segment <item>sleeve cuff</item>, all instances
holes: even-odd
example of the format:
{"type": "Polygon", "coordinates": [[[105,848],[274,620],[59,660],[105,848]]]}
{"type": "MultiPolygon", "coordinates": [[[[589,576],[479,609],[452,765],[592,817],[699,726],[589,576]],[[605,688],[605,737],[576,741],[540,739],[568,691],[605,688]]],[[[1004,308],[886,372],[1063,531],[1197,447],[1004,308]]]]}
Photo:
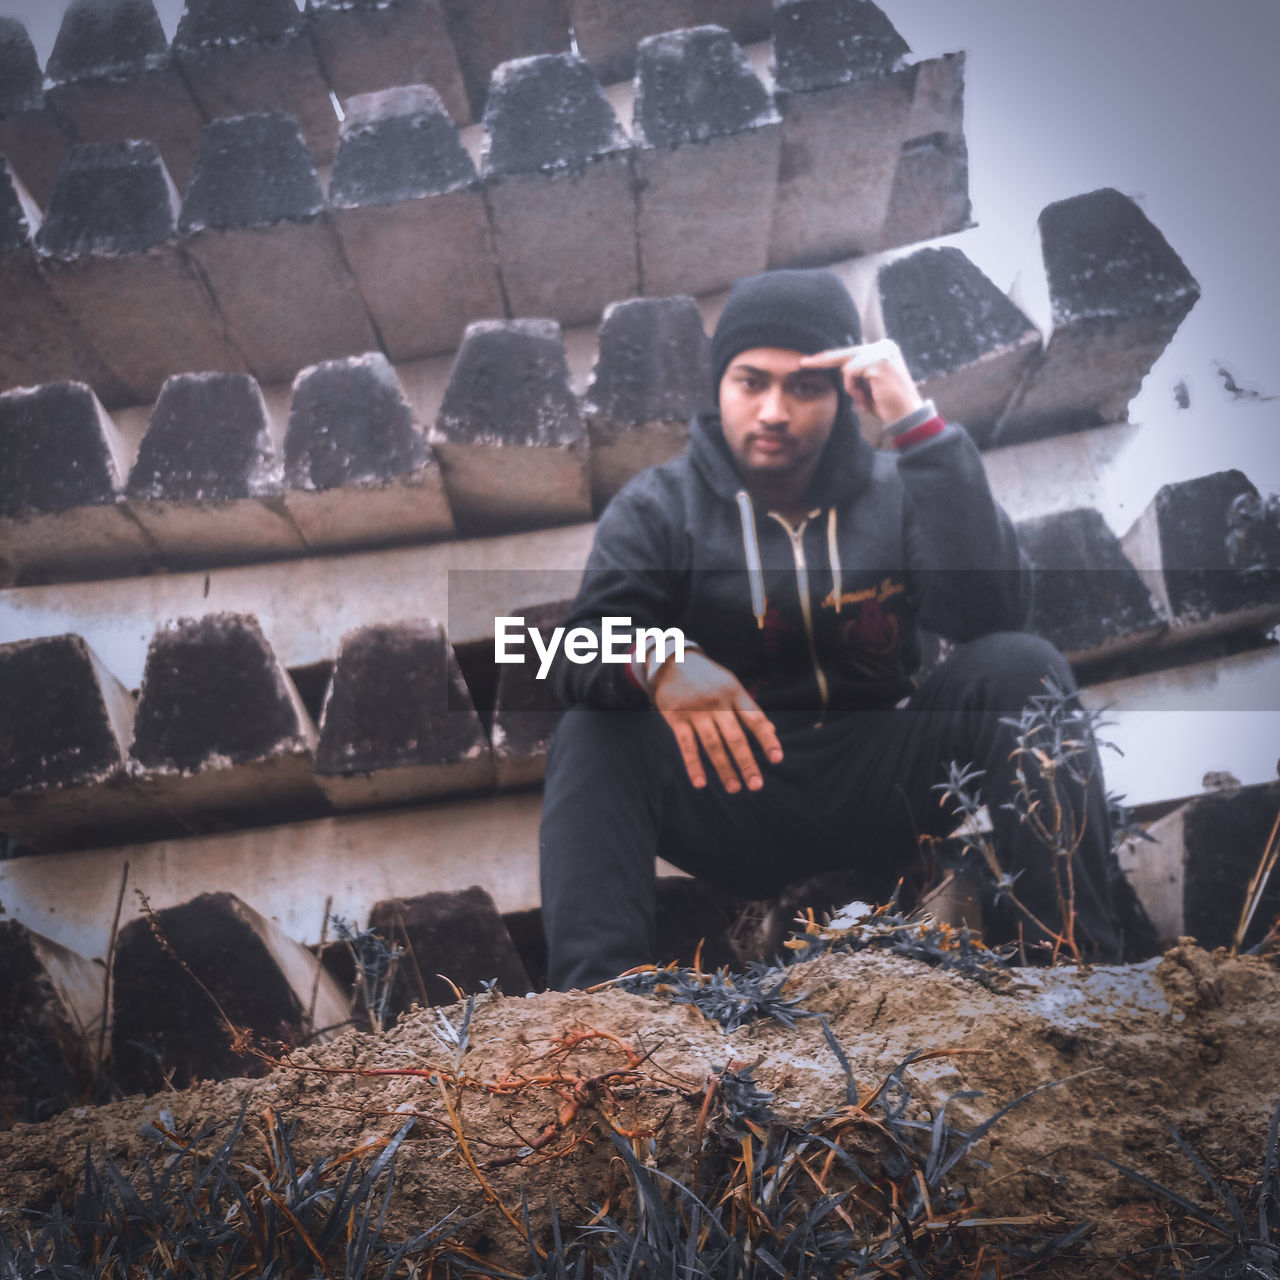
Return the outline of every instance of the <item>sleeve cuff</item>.
{"type": "Polygon", "coordinates": [[[938,414],[934,402],[929,398],[917,409],[885,427],[886,435],[893,446],[900,450],[930,438],[943,430],[945,423],[938,414]]]}

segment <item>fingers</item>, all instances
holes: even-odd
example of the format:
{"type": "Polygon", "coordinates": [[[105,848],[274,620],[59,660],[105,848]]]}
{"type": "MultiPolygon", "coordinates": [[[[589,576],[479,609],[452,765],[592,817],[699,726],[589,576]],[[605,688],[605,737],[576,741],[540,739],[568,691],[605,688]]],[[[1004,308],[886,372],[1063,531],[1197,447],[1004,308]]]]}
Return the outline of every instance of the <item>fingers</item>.
{"type": "Polygon", "coordinates": [[[723,708],[682,716],[665,716],[675,736],[688,777],[695,788],[702,788],[708,783],[702,755],[711,765],[721,783],[731,795],[741,791],[744,783],[748,790],[760,790],[764,784],[764,779],[743,725],[755,736],[771,763],[781,762],[783,752],[771,722],[745,693],[732,708],[723,708]]]}
{"type": "Polygon", "coordinates": [[[804,368],[842,368],[851,373],[861,372],[883,361],[905,367],[900,348],[894,340],[886,338],[874,342],[830,350],[800,357],[800,366],[804,368]]]}
{"type": "Polygon", "coordinates": [[[666,717],[677,741],[686,771],[692,785],[700,789],[706,785],[706,778],[698,746],[697,736],[688,720],[666,717]]]}
{"type": "Polygon", "coordinates": [[[739,697],[735,705],[738,716],[746,727],[755,737],[771,763],[779,763],[783,758],[783,750],[772,723],[751,697],[744,692],[739,697]]]}

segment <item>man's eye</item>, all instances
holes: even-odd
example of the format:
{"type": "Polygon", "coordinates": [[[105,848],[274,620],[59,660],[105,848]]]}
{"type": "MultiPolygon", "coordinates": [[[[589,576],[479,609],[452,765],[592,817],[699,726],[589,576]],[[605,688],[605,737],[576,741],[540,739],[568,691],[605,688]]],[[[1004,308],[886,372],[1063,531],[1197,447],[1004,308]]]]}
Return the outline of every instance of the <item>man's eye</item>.
{"type": "Polygon", "coordinates": [[[753,376],[742,376],[739,381],[740,386],[746,391],[752,393],[757,393],[761,392],[765,389],[766,383],[764,379],[753,376]]]}
{"type": "Polygon", "coordinates": [[[825,379],[807,379],[798,382],[793,385],[792,393],[800,399],[816,399],[824,396],[832,384],[825,379]]]}

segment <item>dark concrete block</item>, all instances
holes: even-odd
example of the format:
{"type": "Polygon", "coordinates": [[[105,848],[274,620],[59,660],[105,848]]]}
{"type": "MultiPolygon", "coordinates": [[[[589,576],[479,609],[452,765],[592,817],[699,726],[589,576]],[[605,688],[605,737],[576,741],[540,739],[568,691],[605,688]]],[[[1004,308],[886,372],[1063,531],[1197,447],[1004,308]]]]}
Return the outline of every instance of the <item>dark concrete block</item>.
{"type": "Polygon", "coordinates": [[[588,323],[600,315],[608,301],[638,293],[635,199],[627,138],[601,88],[582,59],[573,53],[517,59],[496,69],[485,115],[486,138],[482,165],[493,222],[495,244],[511,313],[548,316],[568,324],[588,323]]]}
{"type": "Polygon", "coordinates": [[[441,0],[464,79],[473,118],[480,119],[484,113],[492,74],[499,65],[514,58],[567,51],[571,46],[567,0],[489,0],[480,6],[469,0],[441,0]]]}
{"type": "Polygon", "coordinates": [[[964,137],[945,133],[935,133],[906,141],[900,150],[879,248],[886,249],[954,233],[973,225],[968,184],[968,151],[964,137]]]}
{"type": "Polygon", "coordinates": [[[201,373],[176,375],[165,382],[153,410],[126,488],[131,514],[169,560],[224,561],[302,552],[305,543],[283,507],[283,467],[270,434],[265,403],[256,381],[248,374],[201,373]]]}
{"type": "Polygon", "coordinates": [[[571,389],[561,330],[553,321],[519,320],[506,322],[478,322],[469,327],[454,364],[432,439],[440,460],[450,504],[460,531],[469,534],[589,519],[590,507],[586,430],[571,389]]]}
{"type": "Polygon", "coordinates": [[[1124,537],[1124,548],[1173,622],[1167,639],[1174,641],[1266,624],[1280,616],[1280,505],[1273,500],[1264,504],[1256,488],[1240,471],[1229,470],[1161,487],[1152,503],[1124,537]]]}
{"type": "Polygon", "coordinates": [[[880,269],[870,320],[897,342],[922,395],[933,399],[945,420],[962,423],[980,445],[989,442],[994,425],[1040,346],[1039,333],[1027,317],[956,247],[926,249],[888,263],[880,269]]]}
{"type": "Polygon", "coordinates": [[[0,330],[5,336],[0,348],[0,392],[9,388],[28,388],[43,383],[71,378],[90,383],[107,403],[116,404],[129,401],[128,389],[110,372],[82,331],[56,298],[41,267],[34,241],[42,223],[39,210],[4,156],[0,154],[0,330]]]}
{"type": "Polygon", "coordinates": [[[324,215],[324,199],[314,165],[291,118],[276,112],[215,121],[206,127],[196,171],[183,205],[180,224],[185,246],[205,274],[236,347],[245,353],[251,371],[262,381],[284,380],[309,363],[375,349],[377,336],[342,253],[339,239],[324,215]]]}
{"type": "Polygon", "coordinates": [[[73,0],[66,11],[47,67],[50,100],[83,142],[146,139],[158,147],[177,183],[189,181],[204,120],[174,60],[152,0],[73,0]]]}
{"type": "Polygon", "coordinates": [[[295,688],[251,616],[212,613],[200,619],[186,618],[167,623],[155,634],[148,649],[130,753],[130,769],[149,804],[182,812],[246,809],[319,796],[311,777],[315,732],[295,688]]]}
{"type": "Polygon", "coordinates": [[[490,895],[480,885],[452,893],[430,893],[407,899],[395,899],[374,904],[368,928],[408,949],[395,983],[391,1006],[397,1014],[424,997],[430,1005],[450,1005],[458,999],[451,982],[466,995],[481,992],[483,983],[496,979],[503,994],[514,997],[528,992],[532,986],[505,924],[490,895]]]}
{"type": "Polygon", "coordinates": [[[73,142],[72,136],[45,100],[44,79],[34,47],[23,21],[0,15],[0,150],[41,207],[47,203],[59,168],[73,142]]]}
{"type": "Polygon", "coordinates": [[[491,785],[494,776],[488,743],[452,649],[441,627],[431,622],[406,622],[361,629],[344,637],[322,714],[315,768],[321,786],[336,807],[350,808],[407,801],[491,785]]]}
{"type": "Polygon", "coordinates": [[[172,46],[196,100],[208,120],[278,109],[289,113],[298,121],[308,146],[320,164],[331,162],[339,123],[307,24],[293,0],[188,0],[172,46]]]}
{"type": "Polygon", "coordinates": [[[639,196],[638,224],[641,290],[649,294],[706,293],[765,269],[781,141],[780,121],[771,97],[728,32],[720,27],[704,26],[649,37],[638,46],[634,119],[635,157],[639,196]]]}
{"type": "Polygon", "coordinates": [[[1199,296],[1199,287],[1166,239],[1132,200],[1109,187],[1048,205],[1039,216],[1039,260],[1028,264],[1015,283],[1012,296],[1046,335],[1046,349],[1003,417],[997,438],[1004,443],[1102,423],[1122,421],[1145,376],[1199,296]]]}
{"type": "Polygon", "coordinates": [[[6,977],[0,988],[0,1123],[39,1123],[88,1095],[93,1084],[99,1024],[105,1013],[102,971],[89,960],[14,921],[0,921],[0,970],[6,977]]]}
{"type": "Polygon", "coordinates": [[[101,663],[82,637],[70,634],[0,645],[0,830],[38,850],[58,847],[80,831],[98,829],[125,817],[134,802],[126,777],[125,759],[132,731],[134,709],[131,696],[101,663]]]}
{"type": "Polygon", "coordinates": [[[644,4],[619,4],[614,0],[568,0],[576,47],[604,83],[630,78],[634,72],[636,47],[648,35],[713,23],[727,29],[741,45],[768,39],[771,25],[771,5],[764,0],[651,0],[644,4]]]}
{"type": "Polygon", "coordinates": [[[633,299],[611,305],[600,328],[597,360],[583,406],[591,447],[591,479],[593,503],[597,510],[638,471],[677,456],[687,446],[689,421],[695,412],[712,407],[710,348],[698,308],[691,297],[633,299]]]}
{"type": "MultiPolygon", "coordinates": [[[[185,903],[155,911],[154,919],[136,918],[120,929],[113,967],[114,1013],[111,1037],[113,1068],[123,1090],[149,1093],[168,1083],[183,1088],[198,1080],[262,1074],[263,1062],[234,1042],[224,1018],[248,1032],[254,1046],[288,1044],[305,1031],[303,1025],[310,1001],[310,976],[319,962],[236,896],[226,892],[203,894],[185,903]]],[[[321,977],[328,1007],[335,1003],[331,979],[321,977]]]]}
{"type": "Polygon", "coordinates": [[[178,197],[158,151],[150,142],[136,141],[82,144],[74,148],[60,174],[36,244],[55,295],[84,331],[94,333],[96,348],[136,402],[153,399],[169,374],[187,369],[240,369],[244,362],[228,340],[224,323],[203,283],[177,245],[178,197]]]}
{"type": "Polygon", "coordinates": [[[1098,511],[1081,508],[1018,523],[1019,540],[1035,570],[1035,594],[1030,629],[1050,640],[1074,662],[1085,662],[1107,657],[1150,643],[1166,626],[1149,591],[1098,511]]]}
{"type": "Polygon", "coordinates": [[[434,89],[420,84],[358,97],[349,101],[329,195],[332,220],[388,352],[396,360],[455,350],[469,321],[505,314],[489,218],[473,164],[434,89]]]}
{"type": "Polygon", "coordinates": [[[441,0],[306,0],[307,19],[329,82],[340,101],[395,86],[426,84],[436,90],[456,125],[463,126],[472,119],[458,58],[447,27],[441,0]]]}
{"type": "Polygon", "coordinates": [[[908,47],[871,0],[781,0],[774,7],[774,55],[777,105],[782,118],[782,147],[769,253],[769,266],[809,265],[874,251],[880,247],[900,153],[913,112],[918,69],[907,62],[908,47]]]}
{"type": "Polygon", "coordinates": [[[394,368],[380,352],[317,365],[300,373],[294,384],[285,447],[287,507],[309,548],[336,548],[343,545],[380,544],[449,536],[454,528],[437,460],[408,404],[394,368]]]}
{"type": "MultiPolygon", "coordinates": [[[[548,680],[538,680],[535,662],[499,664],[491,731],[491,737],[497,781],[500,788],[510,788],[540,783],[544,777],[547,756],[555,729],[564,710],[554,697],[548,680]]],[[[572,604],[571,599],[520,609],[527,626],[536,627],[549,645],[554,628],[563,624],[572,604]]]]}

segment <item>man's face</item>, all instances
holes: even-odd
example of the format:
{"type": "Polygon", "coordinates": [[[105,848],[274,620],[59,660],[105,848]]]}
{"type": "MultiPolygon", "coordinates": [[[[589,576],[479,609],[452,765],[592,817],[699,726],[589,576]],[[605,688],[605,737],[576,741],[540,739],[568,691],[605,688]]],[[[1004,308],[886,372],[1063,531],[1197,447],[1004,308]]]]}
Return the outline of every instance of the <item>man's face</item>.
{"type": "Polygon", "coordinates": [[[779,479],[812,470],[831,433],[838,410],[838,395],[829,374],[825,370],[800,368],[801,352],[774,348],[752,348],[738,354],[728,366],[719,386],[719,403],[724,436],[744,480],[754,475],[779,479]]]}

